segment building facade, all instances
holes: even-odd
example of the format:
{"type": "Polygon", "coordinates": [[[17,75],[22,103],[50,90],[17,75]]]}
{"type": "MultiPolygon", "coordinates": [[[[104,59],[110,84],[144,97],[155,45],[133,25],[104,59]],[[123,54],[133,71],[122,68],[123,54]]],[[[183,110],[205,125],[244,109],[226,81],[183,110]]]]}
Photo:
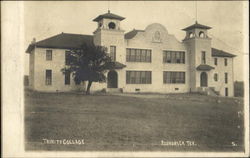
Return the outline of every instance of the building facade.
{"type": "Polygon", "coordinates": [[[213,95],[229,96],[233,96],[233,60],[235,55],[211,47],[211,39],[207,34],[210,27],[196,23],[183,29],[186,33],[185,37],[181,42],[176,39],[174,35],[168,33],[167,29],[163,25],[156,23],[148,25],[144,30],[135,30],[125,33],[121,26],[121,21],[126,18],[108,12],[97,17],[93,21],[97,23],[97,27],[92,35],[86,35],[62,33],[41,41],[31,43],[26,51],[30,56],[29,87],[33,90],[39,91],[54,92],[81,90],[85,89],[85,84],[76,85],[71,74],[63,74],[61,70],[67,62],[67,54],[70,49],[79,47],[84,43],[88,44],[92,42],[96,45],[107,46],[112,61],[116,63],[117,67],[106,72],[107,79],[107,83],[93,83],[91,88],[93,91],[105,89],[108,90],[116,90],[124,92],[142,92],[175,93],[202,92],[213,95]]]}

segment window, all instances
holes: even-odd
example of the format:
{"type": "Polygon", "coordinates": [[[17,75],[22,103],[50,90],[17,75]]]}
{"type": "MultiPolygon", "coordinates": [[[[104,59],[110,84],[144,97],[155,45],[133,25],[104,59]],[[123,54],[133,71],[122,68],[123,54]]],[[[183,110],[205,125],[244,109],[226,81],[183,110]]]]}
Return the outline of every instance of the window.
{"type": "Polygon", "coordinates": [[[164,51],[163,54],[163,62],[166,63],[185,63],[185,52],[181,51],[164,51]]]}
{"type": "Polygon", "coordinates": [[[224,60],[224,65],[227,66],[228,62],[226,58],[224,60]]]}
{"type": "Polygon", "coordinates": [[[46,50],[46,60],[52,60],[52,50],[46,50]]]}
{"type": "Polygon", "coordinates": [[[199,37],[204,38],[205,37],[205,33],[202,31],[199,32],[199,37]]]}
{"type": "Polygon", "coordinates": [[[218,74],[216,72],[214,75],[214,81],[216,81],[217,83],[218,79],[218,74]]]}
{"type": "Polygon", "coordinates": [[[71,57],[70,51],[66,51],[65,54],[65,64],[68,65],[70,64],[70,55],[71,57]]]}
{"type": "Polygon", "coordinates": [[[151,62],[151,50],[147,50],[146,53],[146,62],[151,62]]]}
{"type": "Polygon", "coordinates": [[[141,50],[140,49],[136,49],[136,61],[141,61],[141,50]]]}
{"type": "Polygon", "coordinates": [[[65,74],[65,85],[70,85],[70,75],[71,75],[70,71],[66,71],[65,74]]]}
{"type": "Polygon", "coordinates": [[[111,61],[114,61],[112,62],[116,61],[116,46],[110,46],[110,53],[111,61]]]}
{"type": "Polygon", "coordinates": [[[141,52],[141,61],[146,61],[147,57],[146,58],[147,50],[142,49],[141,52]]]}
{"type": "Polygon", "coordinates": [[[206,64],[206,52],[204,51],[202,51],[201,64],[206,64]]]}
{"type": "Polygon", "coordinates": [[[164,71],[163,74],[163,83],[166,84],[174,84],[179,83],[184,84],[185,82],[185,72],[180,72],[168,71],[164,71]]]}
{"type": "Polygon", "coordinates": [[[225,83],[228,83],[228,73],[225,73],[225,83]]]}
{"type": "Polygon", "coordinates": [[[228,88],[225,88],[225,96],[228,96],[228,88]]]}
{"type": "Polygon", "coordinates": [[[214,58],[214,65],[217,65],[218,63],[217,58],[214,58]]]}
{"type": "Polygon", "coordinates": [[[52,70],[46,70],[45,75],[45,84],[48,85],[52,85],[52,70]]]}
{"type": "Polygon", "coordinates": [[[151,50],[145,49],[137,49],[127,48],[126,51],[126,61],[129,62],[151,62],[151,50]]]}
{"type": "Polygon", "coordinates": [[[194,37],[194,33],[190,32],[189,34],[189,38],[193,38],[194,37]]]}
{"type": "Polygon", "coordinates": [[[108,25],[109,29],[115,29],[115,25],[116,26],[114,22],[110,22],[108,25]]]}
{"type": "Polygon", "coordinates": [[[126,83],[129,84],[151,84],[151,71],[126,71],[126,83]]]}

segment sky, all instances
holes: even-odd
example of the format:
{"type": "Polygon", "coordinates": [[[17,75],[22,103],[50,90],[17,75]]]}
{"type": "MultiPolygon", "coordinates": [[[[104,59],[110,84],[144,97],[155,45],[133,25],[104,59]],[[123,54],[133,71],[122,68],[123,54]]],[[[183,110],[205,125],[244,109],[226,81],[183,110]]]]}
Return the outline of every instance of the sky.
{"type": "MultiPolygon", "coordinates": [[[[23,1],[24,15],[24,36],[24,44],[26,49],[34,37],[38,41],[39,41],[63,32],[68,33],[85,34],[92,35],[97,26],[96,22],[91,21],[96,17],[101,14],[107,13],[108,10],[115,14],[125,17],[126,19],[121,22],[121,28],[127,32],[133,29],[145,29],[150,23],[159,23],[165,26],[169,34],[174,34],[179,41],[184,40],[185,32],[181,30],[190,25],[194,24],[195,20],[202,24],[212,27],[208,34],[212,39],[212,46],[216,48],[225,50],[238,56],[234,59],[235,79],[239,81],[243,80],[243,57],[248,57],[248,52],[245,51],[246,44],[244,45],[244,39],[249,38],[244,31],[248,29],[248,22],[243,15],[247,14],[246,1],[198,1],[197,3],[194,1],[155,1],[93,1],[70,1],[23,1]]],[[[28,53],[25,56],[26,61],[25,70],[25,74],[28,74],[28,53]]]]}

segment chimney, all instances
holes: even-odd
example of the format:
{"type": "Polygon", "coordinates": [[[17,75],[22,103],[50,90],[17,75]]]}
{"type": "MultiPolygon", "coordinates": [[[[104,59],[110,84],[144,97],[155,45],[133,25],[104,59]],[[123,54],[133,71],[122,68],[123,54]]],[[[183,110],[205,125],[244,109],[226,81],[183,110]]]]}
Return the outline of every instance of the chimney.
{"type": "Polygon", "coordinates": [[[30,43],[35,44],[36,42],[36,38],[33,38],[32,42],[30,43]]]}

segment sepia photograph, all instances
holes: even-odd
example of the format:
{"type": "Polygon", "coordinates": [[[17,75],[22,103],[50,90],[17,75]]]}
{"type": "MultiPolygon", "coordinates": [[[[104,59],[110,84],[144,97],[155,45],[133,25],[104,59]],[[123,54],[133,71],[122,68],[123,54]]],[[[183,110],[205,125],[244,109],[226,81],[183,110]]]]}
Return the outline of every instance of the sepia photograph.
{"type": "MultiPolygon", "coordinates": [[[[249,157],[249,133],[248,84],[249,80],[248,61],[249,55],[248,34],[248,1],[24,1],[22,2],[1,2],[2,14],[2,40],[11,39],[8,35],[14,32],[7,25],[13,20],[18,25],[19,45],[17,55],[14,59],[7,53],[3,52],[1,65],[16,63],[15,70],[2,66],[3,73],[12,73],[12,80],[2,76],[5,101],[3,102],[5,127],[14,129],[20,146],[12,156],[41,157],[53,156],[60,157],[72,157],[79,156],[100,157],[104,156],[113,157],[132,157],[151,156],[160,157],[177,156],[186,157],[188,153],[194,156],[226,156],[231,154],[249,157]],[[15,89],[20,96],[15,104],[9,101],[15,94],[15,89]],[[15,123],[11,123],[7,114],[15,115],[17,119],[15,123]],[[20,89],[11,84],[13,79],[18,79],[20,89]],[[8,83],[12,88],[5,90],[8,83]],[[8,19],[7,15],[17,15],[8,19]],[[7,103],[13,105],[6,108],[7,103]],[[14,10],[8,11],[8,6],[14,10]],[[21,77],[15,77],[18,73],[21,77]],[[18,58],[22,61],[17,63],[18,58]]],[[[11,155],[10,133],[6,129],[3,133],[6,158],[11,155]]]]}

